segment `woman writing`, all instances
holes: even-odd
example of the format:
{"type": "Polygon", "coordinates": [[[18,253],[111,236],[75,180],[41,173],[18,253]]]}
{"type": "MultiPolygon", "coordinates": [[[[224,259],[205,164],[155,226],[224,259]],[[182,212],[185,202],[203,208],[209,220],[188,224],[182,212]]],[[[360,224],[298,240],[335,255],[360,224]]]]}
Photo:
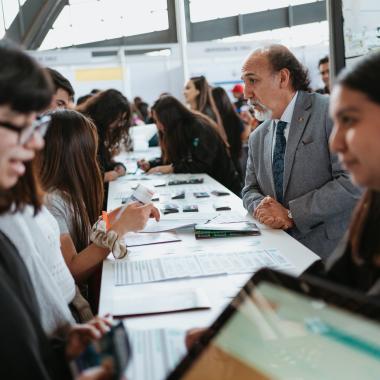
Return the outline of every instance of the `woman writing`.
{"type": "Polygon", "coordinates": [[[235,193],[239,193],[240,189],[240,183],[239,176],[229,156],[222,140],[214,128],[210,119],[199,113],[193,112],[187,109],[183,104],[173,97],[165,96],[156,101],[152,108],[153,115],[160,133],[160,139],[162,151],[162,158],[158,161],[139,161],[140,166],[152,173],[158,172],[165,173],[207,173],[235,193]],[[159,166],[152,167],[154,164],[159,166]]]}
{"type": "MultiPolygon", "coordinates": [[[[95,240],[90,242],[91,228],[100,215],[103,201],[103,190],[101,173],[96,157],[98,141],[95,125],[85,116],[75,111],[66,110],[52,113],[50,126],[45,138],[46,144],[38,158],[39,172],[43,189],[47,192],[46,200],[47,206],[58,222],[60,229],[61,250],[66,263],[76,282],[80,283],[90,275],[99,263],[105,259],[112,249],[113,240],[107,246],[95,240]]],[[[119,220],[115,220],[111,229],[121,238],[126,232],[139,230],[144,227],[150,215],[159,218],[159,211],[151,204],[143,205],[131,204],[123,211],[119,220]]],[[[111,216],[118,214],[116,210],[111,216]]]]}

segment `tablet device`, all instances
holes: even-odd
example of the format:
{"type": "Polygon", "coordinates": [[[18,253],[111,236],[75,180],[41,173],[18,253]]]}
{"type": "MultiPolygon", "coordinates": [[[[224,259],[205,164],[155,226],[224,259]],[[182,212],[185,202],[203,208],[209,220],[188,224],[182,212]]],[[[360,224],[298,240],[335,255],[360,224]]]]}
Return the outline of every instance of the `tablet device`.
{"type": "Polygon", "coordinates": [[[334,285],[319,278],[304,275],[297,279],[281,273],[265,269],[255,274],[200,339],[167,378],[168,380],[181,379],[233,380],[306,379],[310,380],[331,379],[356,379],[365,380],[378,378],[380,371],[380,302],[370,301],[362,294],[340,286],[334,285]]]}

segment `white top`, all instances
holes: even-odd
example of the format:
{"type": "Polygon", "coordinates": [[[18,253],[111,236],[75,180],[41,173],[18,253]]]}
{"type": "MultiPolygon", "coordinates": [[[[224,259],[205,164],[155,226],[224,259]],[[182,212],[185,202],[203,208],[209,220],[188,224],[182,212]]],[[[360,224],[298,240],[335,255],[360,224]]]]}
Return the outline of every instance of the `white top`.
{"type": "Polygon", "coordinates": [[[73,278],[63,259],[60,248],[59,231],[57,223],[54,218],[45,207],[34,218],[32,206],[27,206],[23,212],[19,212],[15,214],[9,213],[0,216],[0,230],[4,232],[7,236],[17,248],[26,265],[32,281],[40,308],[41,314],[42,324],[46,333],[50,335],[58,329],[63,327],[68,323],[74,323],[74,320],[69,309],[68,305],[73,299],[75,295],[75,283],[73,278]]]}
{"type": "Polygon", "coordinates": [[[287,143],[289,133],[289,129],[291,121],[293,116],[296,100],[298,95],[298,91],[297,91],[290,102],[287,106],[282,115],[280,119],[274,119],[273,121],[273,125],[274,131],[272,143],[272,157],[273,159],[274,145],[275,147],[276,135],[277,125],[280,120],[286,122],[287,124],[284,130],[284,135],[287,143]]]}

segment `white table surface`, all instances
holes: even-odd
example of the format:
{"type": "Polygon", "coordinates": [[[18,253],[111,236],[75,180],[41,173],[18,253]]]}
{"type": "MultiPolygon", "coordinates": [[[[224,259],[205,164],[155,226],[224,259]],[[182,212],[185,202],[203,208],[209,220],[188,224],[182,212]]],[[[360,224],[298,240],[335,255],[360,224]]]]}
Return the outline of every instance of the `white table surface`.
{"type": "MultiPolygon", "coordinates": [[[[100,316],[112,311],[114,298],[119,298],[125,295],[138,297],[142,294],[154,294],[154,292],[176,289],[185,289],[196,287],[203,289],[209,298],[212,308],[208,310],[181,312],[149,316],[133,317],[125,319],[126,326],[134,328],[145,329],[167,327],[184,329],[210,325],[231,299],[252,275],[226,275],[201,278],[187,279],[122,286],[114,286],[113,261],[107,258],[103,264],[99,309],[100,316]]],[[[294,265],[293,274],[299,275],[314,262],[318,260],[318,256],[281,230],[273,230],[257,223],[261,229],[261,236],[254,236],[196,240],[191,229],[177,231],[178,236],[183,240],[179,242],[128,248],[132,257],[127,260],[136,260],[137,253],[139,258],[153,258],[176,253],[210,249],[214,252],[220,247],[224,250],[236,251],[246,249],[278,249],[285,258],[294,265]]],[[[197,199],[192,196],[194,191],[228,190],[206,174],[180,174],[174,175],[146,176],[150,179],[141,183],[151,187],[158,181],[196,177],[204,177],[204,183],[197,185],[183,185],[159,187],[154,189],[167,204],[171,193],[185,189],[186,199],[182,200],[170,200],[170,203],[185,204],[199,204],[199,215],[208,215],[214,213],[213,203],[217,200],[227,202],[233,211],[241,213],[248,219],[252,220],[243,207],[241,199],[232,193],[228,196],[218,197],[211,194],[210,198],[197,199]]],[[[133,180],[133,175],[128,175],[110,183],[108,197],[108,210],[120,206],[122,196],[127,196],[131,191],[131,187],[140,181],[133,180]]],[[[146,158],[152,158],[158,155],[158,149],[152,149],[148,152],[139,152],[118,157],[118,160],[146,158]]],[[[161,217],[165,219],[176,218],[183,212],[161,217]]],[[[158,209],[161,204],[156,202],[158,209]]]]}

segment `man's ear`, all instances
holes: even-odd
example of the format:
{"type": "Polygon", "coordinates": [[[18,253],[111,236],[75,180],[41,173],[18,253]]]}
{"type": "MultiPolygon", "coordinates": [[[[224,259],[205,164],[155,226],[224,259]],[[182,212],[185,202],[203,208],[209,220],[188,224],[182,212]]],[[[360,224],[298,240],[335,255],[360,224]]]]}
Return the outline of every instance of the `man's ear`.
{"type": "Polygon", "coordinates": [[[280,88],[287,88],[289,85],[291,81],[290,75],[290,71],[286,68],[284,68],[279,71],[280,76],[280,88]]]}

